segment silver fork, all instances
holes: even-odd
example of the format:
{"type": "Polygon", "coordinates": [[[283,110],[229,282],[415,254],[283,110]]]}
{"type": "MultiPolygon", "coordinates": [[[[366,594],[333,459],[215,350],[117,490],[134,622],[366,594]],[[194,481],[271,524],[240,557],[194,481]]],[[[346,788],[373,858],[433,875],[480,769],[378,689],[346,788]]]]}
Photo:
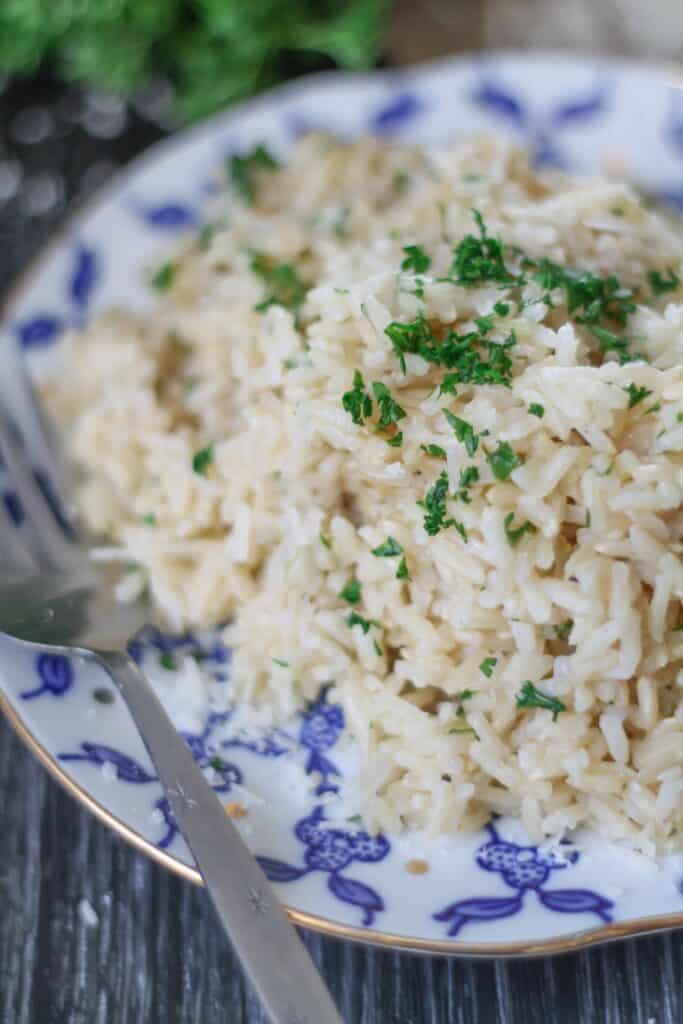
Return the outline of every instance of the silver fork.
{"type": "Polygon", "coordinates": [[[127,652],[127,643],[145,622],[145,608],[117,604],[106,581],[96,571],[79,536],[67,537],[27,461],[23,441],[0,399],[0,452],[28,520],[29,540],[20,542],[14,529],[0,529],[2,572],[0,579],[0,630],[22,644],[41,645],[97,663],[105,669],[126,701],[161,780],[179,828],[192,851],[222,925],[273,1024],[342,1024],[342,1020],[316,969],[271,886],[168,717],[148,680],[127,652]]]}

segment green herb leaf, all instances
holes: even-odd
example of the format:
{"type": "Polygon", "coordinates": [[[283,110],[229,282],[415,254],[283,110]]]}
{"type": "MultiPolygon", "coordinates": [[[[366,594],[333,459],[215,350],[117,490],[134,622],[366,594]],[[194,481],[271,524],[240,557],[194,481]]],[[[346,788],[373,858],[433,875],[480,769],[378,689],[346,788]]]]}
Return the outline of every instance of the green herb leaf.
{"type": "Polygon", "coordinates": [[[397,556],[403,553],[403,548],[393,537],[388,536],[386,540],[376,548],[372,550],[372,554],[378,557],[392,557],[397,556]]]}
{"type": "Polygon", "coordinates": [[[159,663],[161,667],[168,671],[174,671],[177,667],[177,663],[173,654],[168,651],[164,651],[159,658],[159,663]]]}
{"type": "Polygon", "coordinates": [[[463,702],[470,699],[474,696],[474,691],[469,689],[465,689],[457,695],[459,700],[463,702]]]}
{"type": "Polygon", "coordinates": [[[645,387],[639,387],[633,383],[630,383],[627,387],[622,389],[629,395],[628,409],[632,408],[651,395],[653,391],[645,387]]]}
{"type": "Polygon", "coordinates": [[[507,285],[514,283],[514,279],[505,266],[504,257],[504,246],[502,240],[488,237],[485,225],[479,211],[473,210],[473,216],[479,229],[479,237],[472,234],[465,236],[454,251],[451,273],[458,283],[469,286],[490,282],[507,285]]]}
{"type": "Polygon", "coordinates": [[[177,269],[177,265],[171,260],[160,265],[153,275],[150,280],[152,287],[159,291],[167,291],[172,285],[176,275],[177,269]]]}
{"type": "Polygon", "coordinates": [[[514,515],[511,511],[505,516],[504,523],[505,534],[510,545],[515,547],[526,533],[534,533],[538,531],[536,527],[531,521],[527,520],[521,525],[517,527],[512,526],[514,515]]]}
{"type": "Polygon", "coordinates": [[[541,404],[537,403],[531,403],[528,407],[528,411],[530,414],[539,418],[543,417],[545,412],[544,408],[541,404]]]}
{"type": "Polygon", "coordinates": [[[430,456],[445,460],[447,457],[446,451],[440,446],[435,444],[430,444],[428,445],[421,445],[421,450],[430,456]]]}
{"type": "Polygon", "coordinates": [[[468,543],[468,535],[465,527],[463,523],[457,519],[453,519],[452,524],[460,535],[465,543],[468,543]]]}
{"type": "Polygon", "coordinates": [[[156,526],[156,516],[152,513],[147,513],[142,517],[142,521],[145,525],[150,526],[156,526]]]}
{"type": "Polygon", "coordinates": [[[538,690],[530,680],[523,683],[521,691],[518,694],[516,700],[516,706],[521,709],[531,709],[535,708],[546,709],[552,712],[553,721],[556,721],[558,715],[562,712],[567,710],[566,706],[561,700],[547,695],[538,690]]]}
{"type": "Polygon", "coordinates": [[[480,671],[488,678],[492,678],[493,670],[497,664],[497,658],[491,657],[486,657],[479,666],[480,671]]]}
{"type": "Polygon", "coordinates": [[[515,452],[507,442],[501,442],[495,450],[486,453],[486,458],[496,479],[501,480],[507,480],[513,470],[521,465],[524,461],[522,457],[515,452]]]}
{"type": "Polygon", "coordinates": [[[402,370],[405,375],[406,371],[405,353],[417,353],[432,340],[432,332],[428,323],[421,314],[414,321],[406,323],[394,321],[385,328],[385,333],[391,340],[402,370]]]}
{"type": "Polygon", "coordinates": [[[656,270],[652,270],[647,273],[648,281],[655,295],[657,296],[679,289],[681,282],[680,277],[677,275],[672,267],[668,267],[664,273],[656,270]]]}
{"type": "Polygon", "coordinates": [[[222,772],[227,768],[227,764],[223,761],[224,760],[216,755],[209,760],[209,764],[211,768],[218,772],[222,772]]]}
{"type": "Polygon", "coordinates": [[[406,558],[402,557],[399,563],[396,573],[396,579],[405,579],[410,581],[411,577],[408,570],[406,558]]]}
{"type": "Polygon", "coordinates": [[[374,640],[373,641],[373,646],[376,653],[379,657],[383,657],[383,651],[380,645],[376,639],[374,640]]]}
{"type": "Polygon", "coordinates": [[[340,592],[339,596],[350,604],[356,604],[361,600],[362,588],[360,581],[354,578],[348,580],[340,592]]]}
{"type": "Polygon", "coordinates": [[[403,435],[402,431],[398,431],[392,438],[387,439],[387,444],[392,447],[400,447],[403,442],[403,435]]]}
{"type": "Polygon", "coordinates": [[[510,308],[509,304],[505,302],[497,302],[494,306],[494,311],[498,316],[503,317],[507,316],[509,314],[510,308]]]}
{"type": "Polygon", "coordinates": [[[477,735],[473,727],[467,726],[463,726],[461,727],[454,727],[448,730],[448,735],[465,734],[470,734],[477,735]]]}
{"type": "Polygon", "coordinates": [[[192,462],[192,468],[195,473],[206,477],[208,468],[212,464],[214,457],[214,444],[212,441],[210,444],[196,452],[193,457],[192,462]]]}
{"type": "Polygon", "coordinates": [[[359,425],[363,425],[366,419],[370,417],[372,413],[372,400],[365,388],[363,378],[359,370],[355,370],[353,380],[353,388],[342,395],[342,405],[345,411],[349,413],[354,424],[359,425]]]}
{"type": "Polygon", "coordinates": [[[329,550],[331,550],[332,546],[332,541],[330,537],[320,532],[319,539],[321,544],[329,550]]]}
{"type": "Polygon", "coordinates": [[[251,152],[241,155],[233,155],[228,162],[228,172],[232,185],[242,198],[250,204],[254,202],[257,196],[257,187],[263,172],[271,172],[279,169],[280,165],[263,144],[259,144],[251,152]]]}
{"type": "Polygon", "coordinates": [[[469,456],[473,456],[477,449],[479,441],[479,435],[475,433],[474,429],[469,423],[444,409],[444,414],[449,424],[454,430],[457,440],[464,444],[466,450],[469,456]]]}
{"type": "Polygon", "coordinates": [[[567,639],[573,627],[573,619],[567,619],[564,623],[553,626],[553,630],[559,639],[567,639]]]}
{"type": "Polygon", "coordinates": [[[401,270],[406,271],[411,271],[417,274],[425,273],[429,268],[431,264],[431,259],[425,253],[422,248],[416,245],[403,246],[403,252],[407,255],[401,264],[401,270]]]}
{"type": "Polygon", "coordinates": [[[367,619],[360,615],[354,611],[347,616],[346,623],[349,628],[359,625],[363,631],[364,635],[368,633],[371,626],[381,629],[381,625],[375,620],[367,619]]]}
{"type": "Polygon", "coordinates": [[[435,535],[456,523],[452,518],[446,519],[447,509],[446,505],[448,493],[448,478],[444,470],[422,500],[416,503],[425,510],[423,525],[426,532],[430,535],[435,535]]]}
{"type": "Polygon", "coordinates": [[[598,341],[602,352],[605,353],[612,351],[616,352],[620,363],[624,364],[638,357],[631,354],[629,350],[629,339],[616,335],[615,333],[597,325],[593,325],[588,326],[589,331],[594,335],[598,341]]]}
{"type": "Polygon", "coordinates": [[[284,668],[288,668],[290,664],[286,661],[278,658],[273,657],[272,660],[275,664],[279,666],[284,668]]]}
{"type": "Polygon", "coordinates": [[[376,399],[380,415],[377,425],[378,430],[384,429],[392,424],[397,422],[406,416],[405,412],[392,397],[388,388],[382,382],[372,382],[372,389],[376,399]]]}
{"type": "Polygon", "coordinates": [[[296,269],[293,265],[287,263],[279,264],[273,263],[272,259],[265,254],[257,252],[253,254],[250,265],[251,271],[260,278],[269,294],[254,307],[257,312],[264,312],[270,305],[278,304],[295,312],[305,299],[308,287],[300,278],[296,269]]]}

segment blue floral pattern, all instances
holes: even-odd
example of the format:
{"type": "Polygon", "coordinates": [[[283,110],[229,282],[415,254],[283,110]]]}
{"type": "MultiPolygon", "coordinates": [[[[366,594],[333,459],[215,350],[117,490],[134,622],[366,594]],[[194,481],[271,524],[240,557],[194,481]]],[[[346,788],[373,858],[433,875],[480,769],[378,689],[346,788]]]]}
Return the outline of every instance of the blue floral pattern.
{"type": "Polygon", "coordinates": [[[82,325],[91,305],[94,293],[100,279],[100,260],[95,249],[79,242],[73,249],[71,266],[66,283],[65,292],[68,310],[64,315],[45,311],[38,312],[27,319],[20,321],[15,327],[15,334],[23,349],[42,348],[55,342],[67,326],[78,326],[82,325]]]}
{"type": "Polygon", "coordinates": [[[497,920],[522,912],[526,893],[533,891],[542,905],[550,910],[562,913],[593,913],[603,922],[611,921],[612,901],[589,889],[546,889],[545,885],[554,871],[563,870],[576,863],[580,855],[575,851],[566,854],[561,850],[541,850],[535,846],[524,846],[501,839],[494,824],[487,825],[490,840],[477,849],[476,858],[478,866],[489,872],[498,873],[507,886],[514,890],[514,896],[496,897],[479,897],[456,901],[431,916],[437,921],[448,923],[448,935],[454,938],[467,923],[497,920]]]}
{"type": "Polygon", "coordinates": [[[39,681],[37,687],[19,694],[23,700],[31,700],[46,693],[59,697],[63,696],[73,684],[74,674],[72,663],[67,657],[61,654],[43,653],[36,658],[36,671],[39,681]]]}
{"type": "Polygon", "coordinates": [[[320,780],[315,791],[317,797],[327,792],[332,793],[338,792],[338,785],[332,780],[332,776],[338,776],[339,772],[336,766],[323,752],[327,752],[336,744],[344,729],[344,717],[343,710],[339,705],[331,704],[328,700],[329,686],[322,689],[316,701],[310,703],[303,714],[299,740],[300,745],[309,752],[305,768],[306,774],[320,773],[320,780]]]}
{"type": "Polygon", "coordinates": [[[521,136],[531,153],[534,164],[539,167],[569,168],[570,162],[562,151],[558,136],[567,128],[598,117],[606,112],[608,107],[608,90],[605,82],[597,82],[585,91],[545,110],[541,114],[535,113],[525,101],[491,75],[485,71],[470,94],[470,101],[492,117],[504,123],[521,136]]]}
{"type": "Polygon", "coordinates": [[[362,925],[371,926],[377,913],[384,910],[384,900],[374,888],[340,873],[354,862],[365,863],[375,863],[384,859],[390,851],[389,841],[382,835],[370,836],[366,831],[331,826],[326,822],[323,806],[316,806],[310,814],[298,821],[295,827],[295,835],[306,847],[303,858],[304,866],[300,867],[273,858],[261,856],[257,858],[267,877],[272,881],[281,883],[297,881],[311,872],[319,871],[327,874],[327,887],[339,901],[358,907],[362,910],[362,925]]]}

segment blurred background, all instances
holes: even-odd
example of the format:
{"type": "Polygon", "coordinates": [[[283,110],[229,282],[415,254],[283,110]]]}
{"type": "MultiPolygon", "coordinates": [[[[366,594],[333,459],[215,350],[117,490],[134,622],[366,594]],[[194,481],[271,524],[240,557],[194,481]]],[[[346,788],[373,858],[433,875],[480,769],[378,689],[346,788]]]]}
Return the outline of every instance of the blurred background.
{"type": "Polygon", "coordinates": [[[149,0],[0,0],[0,242],[3,246],[0,287],[6,286],[72,201],[90,193],[127,160],[166,132],[251,94],[306,72],[337,67],[354,69],[403,65],[449,53],[496,48],[537,48],[608,52],[650,59],[679,59],[683,54],[683,23],[680,0],[433,0],[149,0]]]}

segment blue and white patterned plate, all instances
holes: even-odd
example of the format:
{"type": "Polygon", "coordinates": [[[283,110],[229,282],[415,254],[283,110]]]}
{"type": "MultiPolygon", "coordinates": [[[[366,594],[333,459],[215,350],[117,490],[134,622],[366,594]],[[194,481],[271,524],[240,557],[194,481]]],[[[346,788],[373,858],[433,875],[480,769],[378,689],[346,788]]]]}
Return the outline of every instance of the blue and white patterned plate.
{"type": "MultiPolygon", "coordinates": [[[[344,714],[325,691],[298,719],[271,733],[249,734],[231,728],[231,712],[210,712],[200,684],[181,697],[175,674],[162,666],[194,653],[229,696],[231,654],[212,636],[169,637],[150,629],[132,648],[157,681],[169,709],[221,799],[247,807],[239,826],[298,923],[337,935],[429,952],[502,955],[565,950],[616,937],[683,925],[683,855],[655,863],[587,836],[579,845],[543,850],[528,843],[515,821],[496,820],[480,833],[463,837],[369,836],[356,821],[347,817],[334,794],[354,755],[341,741],[344,714]]],[[[537,163],[581,171],[617,171],[665,201],[683,206],[683,76],[677,68],[650,68],[604,60],[508,54],[451,60],[404,71],[355,76],[332,73],[303,80],[219,116],[152,149],[74,220],[15,294],[6,313],[0,356],[19,343],[38,374],[47,371],[62,331],[114,302],[144,306],[146,273],[164,247],[198,226],[202,202],[226,156],[263,140],[281,152],[305,129],[331,129],[347,138],[369,133],[432,143],[481,131],[507,134],[529,147],[537,163]]],[[[2,640],[0,660],[9,717],[47,767],[92,810],[147,853],[185,876],[198,879],[144,748],[121,701],[98,671],[59,656],[35,655],[2,640]]],[[[0,467],[0,498],[19,529],[21,510],[0,467]]]]}

